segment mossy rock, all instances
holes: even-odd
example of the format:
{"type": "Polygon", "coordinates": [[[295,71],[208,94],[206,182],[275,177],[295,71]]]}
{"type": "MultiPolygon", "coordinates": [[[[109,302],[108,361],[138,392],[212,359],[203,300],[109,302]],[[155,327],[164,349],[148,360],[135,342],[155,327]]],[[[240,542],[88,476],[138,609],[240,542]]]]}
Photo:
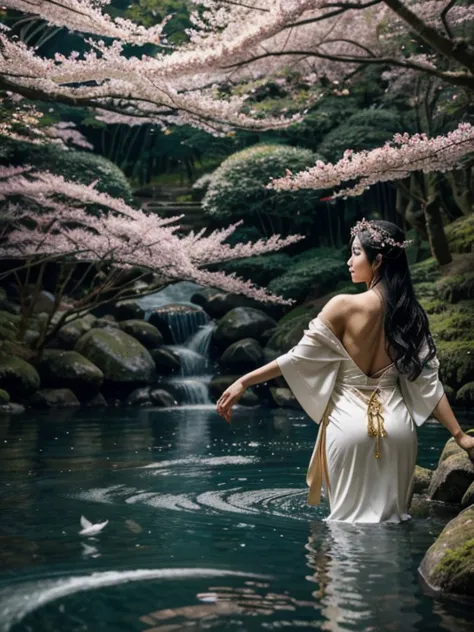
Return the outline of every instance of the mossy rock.
{"type": "Polygon", "coordinates": [[[433,590],[447,594],[465,597],[474,597],[474,507],[471,506],[464,510],[455,518],[448,523],[432,546],[428,550],[420,566],[419,571],[427,585],[433,590]]]}
{"type": "Polygon", "coordinates": [[[60,388],[56,389],[40,389],[30,398],[29,403],[32,406],[36,408],[58,408],[79,407],[80,403],[75,395],[70,389],[64,388],[60,388]]]}
{"type": "Polygon", "coordinates": [[[0,340],[14,341],[17,337],[18,327],[20,320],[20,316],[4,310],[0,310],[0,340]]]}
{"type": "Polygon", "coordinates": [[[424,493],[428,490],[433,473],[433,471],[427,468],[416,465],[415,470],[413,481],[413,493],[420,494],[424,493]]]}
{"type": "Polygon", "coordinates": [[[96,395],[100,388],[104,380],[104,376],[101,370],[91,362],[76,351],[49,350],[45,350],[38,368],[42,386],[52,388],[68,388],[73,391],[79,399],[89,399],[96,395]]]}
{"type": "Polygon", "coordinates": [[[181,360],[178,354],[174,350],[161,347],[161,348],[150,350],[150,354],[154,360],[157,373],[160,375],[168,375],[174,372],[180,372],[181,366],[181,360]]]}
{"type": "Polygon", "coordinates": [[[474,342],[474,332],[471,325],[474,321],[474,301],[464,301],[456,305],[447,304],[445,310],[430,315],[430,330],[433,336],[436,341],[454,341],[459,342],[466,341],[470,341],[474,342]]]}
{"type": "Polygon", "coordinates": [[[474,504],[474,481],[469,487],[465,493],[461,501],[462,508],[463,507],[467,507],[474,504]]]}
{"type": "Polygon", "coordinates": [[[46,347],[57,348],[65,350],[73,350],[80,337],[90,330],[96,321],[95,316],[89,315],[84,316],[64,325],[58,332],[54,338],[48,341],[46,347]]]}
{"type": "Polygon", "coordinates": [[[263,312],[252,308],[244,307],[240,307],[232,310],[226,314],[223,318],[218,321],[217,326],[213,333],[213,342],[220,348],[226,347],[231,344],[245,338],[253,338],[260,341],[265,332],[276,327],[277,323],[263,312]]]}
{"type": "Polygon", "coordinates": [[[23,359],[14,356],[0,358],[0,387],[8,392],[14,401],[18,401],[28,397],[38,389],[40,385],[40,378],[35,368],[23,359]]]}
{"type": "Polygon", "coordinates": [[[0,405],[8,404],[10,401],[10,396],[8,392],[3,389],[0,389],[0,405]]]}
{"type": "Polygon", "coordinates": [[[461,217],[445,226],[444,230],[449,244],[450,251],[454,253],[467,253],[473,251],[474,239],[474,214],[471,213],[470,215],[461,217]]]}
{"type": "Polygon", "coordinates": [[[117,302],[114,308],[114,315],[118,321],[134,319],[142,320],[145,316],[145,312],[141,306],[135,301],[127,300],[117,302]]]}
{"type": "Polygon", "coordinates": [[[148,350],[134,338],[119,329],[97,329],[93,328],[82,336],[76,344],[75,349],[101,370],[104,375],[104,380],[111,383],[130,384],[148,384],[154,380],[156,375],[154,362],[148,350]]]}
{"type": "Polygon", "coordinates": [[[456,398],[456,404],[460,406],[468,407],[472,407],[474,404],[474,381],[468,383],[463,386],[457,391],[456,398]]]}
{"type": "Polygon", "coordinates": [[[160,388],[150,388],[150,397],[151,401],[154,406],[163,407],[173,407],[178,405],[178,403],[171,393],[165,390],[160,388]]]}
{"type": "Polygon", "coordinates": [[[128,334],[132,336],[142,344],[145,348],[150,349],[156,348],[163,343],[163,337],[159,331],[154,325],[139,319],[123,320],[119,323],[119,327],[128,334]]]}
{"type": "Polygon", "coordinates": [[[437,351],[437,356],[440,362],[440,377],[443,383],[447,384],[457,391],[465,384],[474,381],[474,341],[469,341],[465,342],[459,341],[442,341],[436,341],[437,351]]]}
{"type": "Polygon", "coordinates": [[[437,467],[439,467],[443,461],[454,454],[462,454],[464,451],[457,443],[453,437],[447,440],[438,461],[437,467]]]}
{"type": "Polygon", "coordinates": [[[258,341],[252,338],[245,338],[230,345],[223,353],[219,361],[221,366],[230,368],[246,370],[247,369],[255,369],[261,365],[264,357],[263,350],[258,341]]]}
{"type": "Polygon", "coordinates": [[[474,480],[474,466],[466,453],[463,449],[462,453],[455,452],[443,460],[433,474],[428,491],[428,495],[431,499],[451,503],[461,503],[462,498],[469,486],[474,480]]]}

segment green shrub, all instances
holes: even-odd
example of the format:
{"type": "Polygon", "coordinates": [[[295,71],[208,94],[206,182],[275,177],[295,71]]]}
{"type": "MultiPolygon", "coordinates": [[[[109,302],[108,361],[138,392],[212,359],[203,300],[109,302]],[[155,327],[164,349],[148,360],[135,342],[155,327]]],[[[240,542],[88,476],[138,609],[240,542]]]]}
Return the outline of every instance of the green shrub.
{"type": "Polygon", "coordinates": [[[272,292],[287,298],[292,298],[299,302],[303,301],[309,297],[314,298],[327,294],[340,281],[347,279],[348,271],[345,262],[332,258],[318,258],[313,260],[303,261],[294,265],[284,274],[276,278],[268,284],[268,289],[272,292]]]}
{"type": "MultiPolygon", "coordinates": [[[[281,145],[257,145],[232,155],[223,162],[213,174],[203,201],[203,208],[206,213],[218,220],[226,223],[244,219],[246,227],[251,226],[259,231],[259,237],[277,234],[285,235],[305,232],[314,223],[319,198],[323,195],[320,191],[306,190],[291,192],[279,192],[265,188],[272,178],[284,177],[286,169],[297,172],[315,164],[319,157],[309,150],[281,145]]],[[[321,203],[321,209],[326,207],[321,203]]]]}
{"type": "Polygon", "coordinates": [[[289,255],[282,253],[275,253],[242,259],[225,263],[219,268],[227,273],[235,272],[238,276],[251,280],[258,285],[265,286],[270,283],[272,279],[285,273],[292,264],[294,260],[289,255]]]}
{"type": "Polygon", "coordinates": [[[392,139],[395,133],[400,131],[401,125],[398,113],[392,111],[367,109],[358,112],[345,119],[340,119],[344,121],[325,136],[318,148],[318,152],[331,162],[338,161],[343,155],[345,150],[350,149],[356,152],[363,150],[369,150],[379,146],[392,139]]]}
{"type": "Polygon", "coordinates": [[[17,165],[30,165],[42,171],[49,171],[55,175],[59,175],[68,180],[88,185],[97,180],[96,189],[101,192],[107,193],[113,197],[122,198],[129,203],[133,200],[130,186],[124,174],[115,164],[101,156],[82,151],[65,150],[54,144],[36,145],[25,142],[18,142],[1,136],[0,162],[4,164],[17,165]]]}

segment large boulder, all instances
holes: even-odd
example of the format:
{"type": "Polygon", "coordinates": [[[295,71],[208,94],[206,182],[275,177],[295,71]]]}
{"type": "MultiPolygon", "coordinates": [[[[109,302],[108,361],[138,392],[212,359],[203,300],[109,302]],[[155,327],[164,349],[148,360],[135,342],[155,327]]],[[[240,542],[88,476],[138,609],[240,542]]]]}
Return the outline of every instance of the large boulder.
{"type": "Polygon", "coordinates": [[[264,357],[262,348],[258,341],[252,338],[245,338],[230,345],[222,355],[219,362],[221,366],[233,369],[237,371],[242,370],[255,369],[261,365],[264,357]]]}
{"type": "Polygon", "coordinates": [[[94,316],[88,314],[84,316],[64,325],[58,332],[54,338],[47,343],[46,347],[65,350],[73,350],[78,340],[93,327],[96,320],[94,316]]]}
{"type": "Polygon", "coordinates": [[[68,388],[73,391],[80,400],[90,399],[97,394],[104,380],[104,375],[102,371],[85,357],[76,351],[67,351],[50,349],[45,351],[39,365],[38,370],[40,375],[42,387],[57,388],[68,388]]]}
{"type": "Polygon", "coordinates": [[[428,549],[419,568],[419,572],[428,586],[433,590],[446,594],[474,598],[474,507],[470,506],[448,523],[432,546],[428,549]]]}
{"type": "Polygon", "coordinates": [[[317,317],[316,309],[311,310],[302,310],[302,313],[296,315],[291,318],[286,317],[279,322],[272,335],[266,344],[264,349],[265,361],[268,362],[273,360],[283,354],[287,352],[299,342],[303,336],[304,332],[312,318],[317,317]]]}
{"type": "Polygon", "coordinates": [[[200,307],[185,304],[173,303],[157,307],[150,315],[148,322],[153,325],[161,332],[165,344],[178,344],[183,342],[192,335],[198,331],[200,327],[208,322],[209,318],[207,314],[200,307]]]}
{"type": "Polygon", "coordinates": [[[219,348],[226,347],[235,342],[244,338],[253,338],[260,342],[264,333],[276,327],[276,322],[262,311],[248,307],[238,307],[228,312],[218,323],[216,328],[213,333],[213,341],[219,348]]]}
{"type": "Polygon", "coordinates": [[[180,356],[174,350],[161,347],[161,348],[150,350],[150,353],[155,363],[156,370],[159,375],[168,375],[174,372],[180,372],[181,364],[180,356]]]}
{"type": "Polygon", "coordinates": [[[422,494],[426,492],[429,488],[433,473],[433,470],[416,465],[413,480],[413,494],[422,494]]]}
{"type": "Polygon", "coordinates": [[[267,313],[272,317],[281,317],[283,310],[282,306],[269,304],[267,305],[255,300],[239,294],[220,292],[215,292],[209,296],[202,306],[205,311],[213,318],[219,319],[225,316],[230,310],[240,307],[252,308],[267,313]]]}
{"type": "Polygon", "coordinates": [[[134,385],[147,384],[153,381],[156,375],[154,362],[148,350],[134,338],[119,329],[98,329],[94,328],[82,336],[77,343],[75,349],[94,364],[103,372],[105,381],[110,383],[134,385]]]}
{"type": "Polygon", "coordinates": [[[467,507],[474,504],[474,481],[469,487],[465,493],[461,501],[462,508],[463,507],[467,507]]]}
{"type": "Polygon", "coordinates": [[[15,401],[20,401],[28,397],[36,391],[40,385],[40,378],[38,373],[32,365],[18,357],[14,356],[12,357],[0,357],[0,388],[6,390],[15,401]]]}
{"type": "Polygon", "coordinates": [[[128,334],[132,336],[140,342],[146,349],[153,349],[159,346],[163,341],[163,337],[157,328],[148,322],[136,319],[134,319],[121,321],[119,324],[120,328],[128,334]]]}
{"type": "Polygon", "coordinates": [[[474,466],[466,453],[463,449],[462,452],[455,452],[443,460],[434,472],[428,490],[428,496],[433,500],[454,503],[461,503],[463,497],[470,485],[474,480],[474,466]]]}
{"type": "Polygon", "coordinates": [[[67,388],[60,388],[58,389],[40,389],[30,398],[29,403],[36,408],[52,408],[75,407],[80,406],[80,402],[72,391],[67,388]]]}

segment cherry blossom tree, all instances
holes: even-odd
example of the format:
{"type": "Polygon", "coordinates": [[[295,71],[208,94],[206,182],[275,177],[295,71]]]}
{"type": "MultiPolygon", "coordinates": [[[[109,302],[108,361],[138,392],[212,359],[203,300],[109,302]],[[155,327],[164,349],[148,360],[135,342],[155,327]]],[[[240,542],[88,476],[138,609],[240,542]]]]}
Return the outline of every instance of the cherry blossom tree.
{"type": "Polygon", "coordinates": [[[88,186],[71,182],[47,172],[35,172],[29,167],[2,167],[0,171],[0,201],[4,207],[0,238],[0,259],[20,262],[0,275],[0,280],[8,276],[14,276],[19,287],[22,312],[21,335],[25,332],[41,288],[46,266],[52,263],[59,264],[60,272],[56,283],[54,304],[39,344],[55,334],[61,326],[110,301],[141,296],[154,292],[177,280],[190,280],[204,286],[217,287],[229,292],[241,293],[258,301],[285,304],[292,303],[234,275],[206,270],[206,265],[273,252],[298,241],[303,237],[295,235],[282,239],[277,235],[267,240],[233,246],[224,243],[239,224],[204,235],[204,231],[182,237],[177,234],[180,216],[165,219],[156,214],[134,209],[121,200],[97,191],[94,184],[88,186]],[[83,288],[86,277],[88,290],[80,298],[74,297],[75,290],[83,288]],[[27,301],[28,287],[35,270],[35,289],[27,301]],[[87,209],[90,205],[104,209],[100,215],[87,209]],[[153,272],[153,281],[145,285],[139,282],[150,276],[153,272]],[[66,287],[70,296],[64,304],[66,287]],[[60,318],[55,317],[61,308],[60,318]],[[127,271],[137,272],[127,275],[127,271]]]}

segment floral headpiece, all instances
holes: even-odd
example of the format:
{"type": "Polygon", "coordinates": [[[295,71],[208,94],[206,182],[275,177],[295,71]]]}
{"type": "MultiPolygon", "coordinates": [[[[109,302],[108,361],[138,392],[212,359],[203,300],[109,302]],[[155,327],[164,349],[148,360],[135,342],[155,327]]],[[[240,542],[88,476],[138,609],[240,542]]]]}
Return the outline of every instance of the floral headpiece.
{"type": "Polygon", "coordinates": [[[415,240],[405,240],[403,243],[397,242],[392,238],[386,230],[376,227],[364,218],[357,222],[354,227],[351,228],[351,236],[354,237],[361,231],[367,231],[374,242],[383,247],[387,244],[397,247],[405,248],[412,244],[415,240]]]}

